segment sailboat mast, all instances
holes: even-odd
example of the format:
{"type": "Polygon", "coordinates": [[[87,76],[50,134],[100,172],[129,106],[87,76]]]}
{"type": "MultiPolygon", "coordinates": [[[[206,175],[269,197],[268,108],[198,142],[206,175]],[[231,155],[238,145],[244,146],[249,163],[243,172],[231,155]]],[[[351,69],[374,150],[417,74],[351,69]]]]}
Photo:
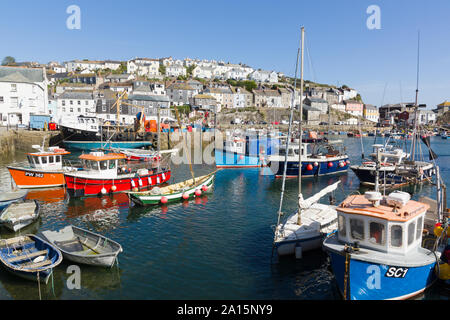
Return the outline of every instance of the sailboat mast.
{"type": "MultiPolygon", "coordinates": [[[[303,134],[302,130],[303,108],[303,99],[304,81],[303,77],[304,69],[304,33],[305,31],[303,26],[301,29],[301,57],[300,72],[301,76],[300,81],[300,95],[299,118],[299,131],[300,135],[299,140],[299,169],[298,184],[299,188],[298,195],[300,197],[302,193],[301,172],[302,174],[302,138],[303,134]]],[[[301,222],[301,210],[300,203],[298,200],[298,207],[297,222],[300,226],[301,222]]]]}
{"type": "Polygon", "coordinates": [[[417,71],[416,88],[416,92],[414,110],[415,110],[414,119],[414,125],[412,141],[411,150],[411,160],[414,161],[415,159],[416,147],[416,143],[418,143],[418,128],[417,124],[418,106],[419,81],[419,73],[420,51],[420,30],[418,33],[418,37],[417,58],[417,71]]]}

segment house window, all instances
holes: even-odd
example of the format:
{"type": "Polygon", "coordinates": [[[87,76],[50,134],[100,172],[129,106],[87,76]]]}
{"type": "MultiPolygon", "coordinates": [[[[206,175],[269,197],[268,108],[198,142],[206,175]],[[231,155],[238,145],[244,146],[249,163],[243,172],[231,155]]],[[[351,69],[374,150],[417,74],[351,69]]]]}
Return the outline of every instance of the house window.
{"type": "Polygon", "coordinates": [[[66,105],[65,100],[62,100],[62,106],[65,106],[66,105]]]}
{"type": "Polygon", "coordinates": [[[102,106],[102,111],[105,112],[106,112],[106,106],[102,106]]]}
{"type": "Polygon", "coordinates": [[[64,108],[63,106],[62,111],[65,112],[66,110],[65,106],[64,108]]]}
{"type": "Polygon", "coordinates": [[[89,113],[89,109],[87,108],[85,108],[85,113],[89,113]]]}
{"type": "Polygon", "coordinates": [[[11,84],[11,92],[17,92],[17,84],[11,84]]]}
{"type": "Polygon", "coordinates": [[[85,104],[86,105],[88,105],[88,101],[86,99],[85,104]]]}
{"type": "Polygon", "coordinates": [[[365,237],[364,232],[364,221],[360,219],[350,219],[350,233],[352,238],[356,240],[364,240],[365,237]]]}
{"type": "Polygon", "coordinates": [[[402,242],[403,232],[402,227],[398,225],[395,225],[391,227],[391,246],[394,247],[400,247],[402,246],[402,242]]]}
{"type": "Polygon", "coordinates": [[[11,107],[16,108],[19,106],[18,99],[18,97],[11,97],[11,107]]]}
{"type": "Polygon", "coordinates": [[[73,113],[73,108],[70,108],[70,112],[73,113]]]}
{"type": "Polygon", "coordinates": [[[79,100],[77,101],[78,105],[81,105],[81,101],[79,100]]]}
{"type": "Polygon", "coordinates": [[[385,227],[383,224],[375,222],[370,222],[369,227],[369,231],[370,235],[369,238],[369,242],[374,243],[372,244],[384,245],[386,236],[385,233],[385,227]]]}
{"type": "Polygon", "coordinates": [[[71,99],[70,101],[70,105],[73,105],[73,101],[71,99]]]}
{"type": "Polygon", "coordinates": [[[2,96],[0,96],[0,103],[4,103],[4,97],[2,96]]]}

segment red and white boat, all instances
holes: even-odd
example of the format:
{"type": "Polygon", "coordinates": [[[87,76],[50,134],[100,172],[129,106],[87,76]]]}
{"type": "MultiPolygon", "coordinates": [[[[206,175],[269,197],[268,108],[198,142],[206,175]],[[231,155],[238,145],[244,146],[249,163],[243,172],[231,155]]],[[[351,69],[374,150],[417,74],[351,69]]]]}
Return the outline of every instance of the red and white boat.
{"type": "Polygon", "coordinates": [[[169,181],[171,177],[171,173],[170,169],[161,167],[157,168],[139,169],[133,171],[127,168],[122,162],[126,159],[126,155],[119,153],[92,152],[88,154],[84,154],[79,157],[82,162],[83,170],[71,173],[64,174],[67,191],[71,197],[92,196],[110,194],[120,192],[133,190],[135,191],[151,189],[153,187],[169,181]]]}
{"type": "Polygon", "coordinates": [[[63,167],[63,156],[71,153],[59,147],[50,147],[46,150],[45,148],[38,145],[31,146],[39,151],[27,154],[28,162],[28,166],[8,166],[8,169],[17,187],[22,189],[43,188],[63,186],[65,184],[64,179],[64,172],[77,170],[76,168],[70,167],[63,167]]]}

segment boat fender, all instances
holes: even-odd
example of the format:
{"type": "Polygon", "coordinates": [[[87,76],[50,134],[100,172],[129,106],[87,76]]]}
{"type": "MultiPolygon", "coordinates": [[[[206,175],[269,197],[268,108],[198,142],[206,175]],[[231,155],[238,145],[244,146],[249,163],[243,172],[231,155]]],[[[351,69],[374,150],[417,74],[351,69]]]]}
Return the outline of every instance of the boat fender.
{"type": "Polygon", "coordinates": [[[314,166],[317,167],[318,166],[318,162],[314,162],[314,166]]]}
{"type": "Polygon", "coordinates": [[[151,185],[152,185],[152,181],[149,175],[148,178],[148,184],[151,185]]]}
{"type": "Polygon", "coordinates": [[[117,188],[114,184],[111,188],[112,191],[116,191],[117,189],[117,188]]]}
{"type": "Polygon", "coordinates": [[[182,197],[185,201],[186,200],[189,198],[189,195],[186,193],[183,193],[182,197]]]}
{"type": "Polygon", "coordinates": [[[306,166],[306,170],[310,171],[313,170],[313,165],[309,164],[306,166]]]}
{"type": "Polygon", "coordinates": [[[201,189],[202,189],[202,191],[206,192],[208,189],[209,188],[205,185],[203,185],[201,189]]]}
{"type": "Polygon", "coordinates": [[[103,194],[106,194],[107,192],[107,190],[103,187],[101,190],[102,195],[103,194]]]}
{"type": "Polygon", "coordinates": [[[156,178],[156,183],[159,184],[160,182],[160,178],[158,175],[156,178]]]}
{"type": "Polygon", "coordinates": [[[131,179],[131,185],[134,189],[135,186],[135,183],[133,179],[131,179]]]}
{"type": "Polygon", "coordinates": [[[162,199],[160,200],[162,204],[166,204],[168,201],[167,197],[164,196],[160,198],[162,199]]]}
{"type": "Polygon", "coordinates": [[[195,192],[196,197],[197,196],[200,196],[201,194],[202,193],[200,189],[197,189],[195,192]]]}
{"type": "Polygon", "coordinates": [[[328,165],[329,168],[333,167],[333,163],[331,162],[329,162],[328,165]]]}
{"type": "Polygon", "coordinates": [[[164,182],[165,178],[166,179],[165,175],[163,172],[161,176],[164,182]]]}
{"type": "Polygon", "coordinates": [[[143,186],[143,182],[142,182],[141,178],[139,178],[138,183],[141,188],[143,186]]]}

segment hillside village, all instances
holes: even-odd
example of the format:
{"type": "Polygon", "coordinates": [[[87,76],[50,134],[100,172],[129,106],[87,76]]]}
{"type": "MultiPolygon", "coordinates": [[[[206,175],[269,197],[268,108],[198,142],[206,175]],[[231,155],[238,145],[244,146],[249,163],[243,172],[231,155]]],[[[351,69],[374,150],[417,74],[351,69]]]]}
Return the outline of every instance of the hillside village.
{"type": "MultiPolygon", "coordinates": [[[[179,60],[169,57],[160,59],[146,58],[136,58],[126,61],[110,61],[75,60],[62,63],[54,62],[43,64],[32,62],[17,63],[9,60],[0,67],[0,126],[28,126],[30,122],[30,115],[50,115],[50,121],[58,124],[70,117],[85,116],[96,116],[106,122],[128,124],[132,124],[138,112],[143,111],[148,119],[156,118],[158,108],[161,118],[166,121],[175,121],[174,107],[187,111],[192,116],[204,113],[226,114],[238,110],[266,110],[268,114],[277,110],[290,109],[293,102],[296,107],[300,104],[300,92],[299,85],[294,89],[292,79],[279,72],[257,69],[241,63],[235,64],[212,60],[187,59],[179,60]],[[119,111],[119,119],[116,107],[117,97],[125,92],[119,111]]],[[[362,121],[374,124],[381,122],[392,124],[402,118],[401,113],[411,113],[413,103],[390,104],[379,107],[364,103],[358,91],[347,86],[336,87],[305,81],[303,99],[304,121],[312,125],[324,124],[335,119],[345,119],[338,123],[354,125],[362,121]]],[[[445,102],[432,111],[420,109],[418,118],[421,124],[435,123],[450,107],[450,102],[445,102]]],[[[407,121],[412,121],[412,115],[407,121]]]]}

